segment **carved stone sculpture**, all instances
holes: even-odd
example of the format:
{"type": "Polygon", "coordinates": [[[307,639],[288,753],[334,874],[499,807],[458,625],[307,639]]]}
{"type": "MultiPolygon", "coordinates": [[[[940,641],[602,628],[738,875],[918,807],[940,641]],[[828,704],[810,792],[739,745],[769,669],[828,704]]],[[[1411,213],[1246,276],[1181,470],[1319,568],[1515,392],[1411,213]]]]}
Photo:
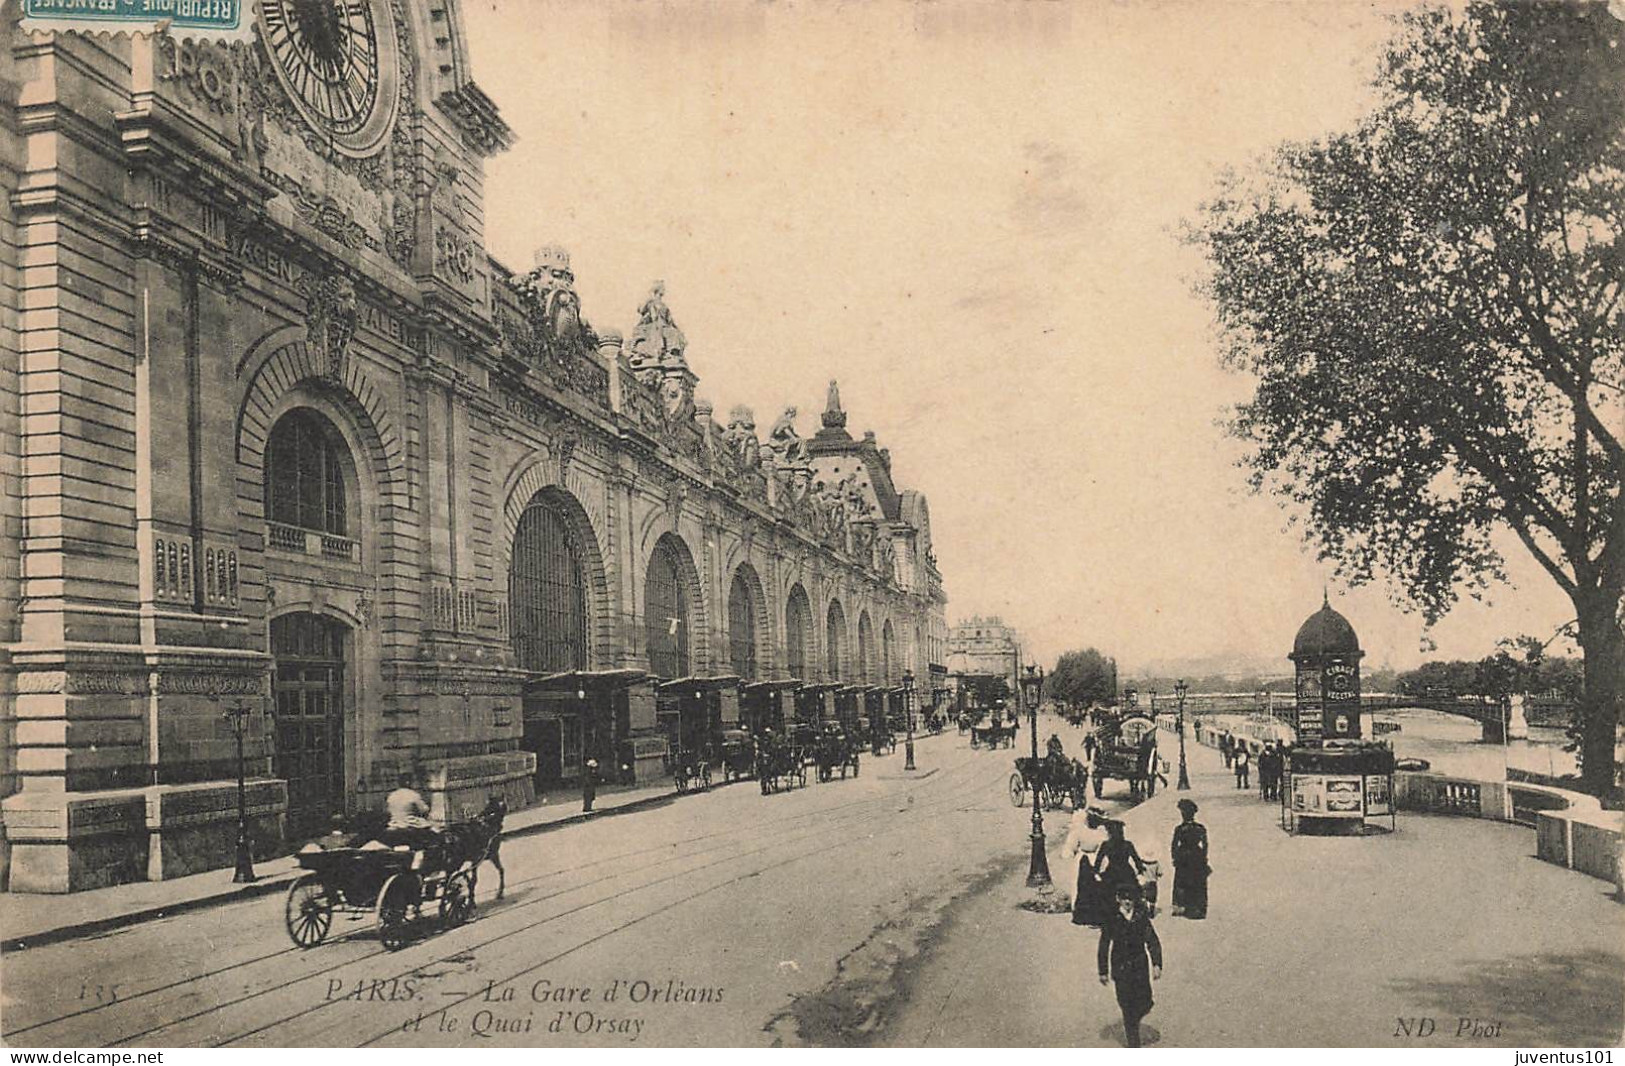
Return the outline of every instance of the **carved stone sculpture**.
{"type": "Polygon", "coordinates": [[[757,437],[753,411],[748,407],[741,405],[732,409],[724,440],[741,469],[748,470],[760,467],[762,460],[761,444],[757,437]]]}
{"type": "Polygon", "coordinates": [[[546,246],[536,252],[533,269],[512,283],[523,304],[526,320],[516,325],[520,336],[512,338],[519,349],[535,361],[548,360],[561,367],[573,366],[575,360],[597,349],[597,339],[582,318],[579,297],[575,291],[568,252],[558,246],[546,246]]]}
{"type": "Polygon", "coordinates": [[[806,444],[795,429],[797,410],[794,406],[787,408],[774,425],[769,435],[767,446],[774,454],[781,465],[792,465],[805,462],[808,457],[806,444]]]}
{"type": "Polygon", "coordinates": [[[674,321],[664,298],[664,282],[657,281],[652,284],[650,293],[639,309],[640,320],[632,333],[630,344],[632,365],[636,371],[654,367],[686,367],[686,338],[674,321]]]}
{"type": "Polygon", "coordinates": [[[327,376],[336,381],[342,379],[343,366],[348,348],[358,324],[359,305],[353,283],[346,276],[333,274],[307,281],[305,285],[307,302],[306,316],[307,344],[326,365],[327,376]]]}

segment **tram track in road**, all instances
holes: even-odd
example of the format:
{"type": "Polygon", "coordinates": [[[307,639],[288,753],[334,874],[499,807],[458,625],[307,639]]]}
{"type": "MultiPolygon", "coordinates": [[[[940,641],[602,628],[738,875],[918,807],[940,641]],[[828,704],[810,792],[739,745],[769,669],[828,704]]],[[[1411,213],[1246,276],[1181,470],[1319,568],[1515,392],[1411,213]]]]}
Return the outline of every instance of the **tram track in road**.
{"type": "MultiPolygon", "coordinates": [[[[844,831],[861,818],[821,827],[792,840],[777,840],[763,846],[733,853],[707,863],[600,897],[561,913],[464,947],[459,951],[394,975],[383,980],[399,979],[432,965],[455,962],[461,957],[510,937],[537,929],[558,920],[709,869],[831,833],[844,831]]],[[[758,868],[695,892],[629,920],[509,977],[493,980],[501,984],[615,934],[650,918],[722,888],[759,876],[764,872],[846,846],[848,842],[844,837],[828,845],[795,854],[782,861],[758,868]]],[[[912,811],[918,813],[958,803],[959,795],[944,796],[925,805],[913,804],[912,797],[934,782],[947,783],[948,774],[921,780],[920,785],[874,799],[886,803],[895,803],[903,796],[910,796],[912,811]]],[[[324,1001],[285,1017],[228,1038],[215,1046],[227,1046],[336,1005],[338,1001],[324,1001]]],[[[422,1019],[426,1020],[470,999],[472,995],[423,1014],[422,1019]]],[[[362,1047],[386,1038],[399,1027],[392,1027],[371,1037],[362,1047]]],[[[893,832],[910,827],[900,826],[883,833],[893,832]]],[[[995,779],[984,783],[987,788],[996,783],[995,779]]],[[[974,764],[964,764],[966,769],[975,770],[974,764]]]]}
{"type": "MultiPolygon", "coordinates": [[[[750,834],[842,814],[855,809],[891,801],[898,793],[877,795],[797,813],[781,815],[739,827],[698,834],[670,842],[659,859],[573,886],[566,890],[501,908],[494,916],[513,912],[517,908],[543,903],[560,895],[615,877],[638,873],[713,850],[709,848],[683,854],[672,854],[669,850],[707,841],[750,834]]],[[[95,1004],[1,1032],[0,1037],[7,1040],[54,1025],[106,1012],[147,998],[278,959],[296,958],[310,954],[303,948],[287,947],[121,996],[113,1002],[95,1004]]],[[[650,853],[648,847],[627,849],[608,856],[510,881],[506,886],[508,892],[650,853]]],[[[379,947],[359,957],[345,959],[305,973],[293,981],[318,977],[348,965],[394,954],[379,947]]],[[[329,949],[363,942],[338,936],[329,949]]]]}
{"type": "MultiPolygon", "coordinates": [[[[847,845],[847,841],[839,840],[833,843],[795,854],[699,889],[596,934],[506,976],[490,979],[495,986],[505,986],[588,947],[606,940],[651,919],[712,894],[775,870],[830,852],[847,845]]],[[[484,990],[469,993],[419,1016],[419,1022],[427,1021],[481,997],[484,990]]],[[[911,813],[919,814],[960,803],[962,796],[952,795],[915,808],[911,813]]],[[[372,1046],[400,1031],[400,1026],[392,1026],[361,1042],[358,1047],[372,1046]]],[[[871,839],[915,830],[912,824],[901,824],[871,834],[871,839]]],[[[988,788],[995,786],[999,779],[995,778],[983,783],[988,788]]],[[[739,858],[771,849],[765,848],[742,854],[739,858]]]]}
{"type": "MultiPolygon", "coordinates": [[[[807,822],[826,822],[793,839],[798,842],[824,833],[843,831],[871,816],[871,808],[886,806],[927,788],[953,787],[965,774],[973,775],[982,765],[973,759],[910,788],[714,832],[698,834],[673,843],[672,847],[717,840],[715,846],[677,854],[663,854],[659,859],[564,888],[558,892],[495,911],[479,924],[489,930],[490,924],[572,892],[583,891],[605,881],[642,874],[663,865],[694,859],[730,847],[730,838],[759,836],[763,832],[807,822]]],[[[112,1043],[121,1044],[143,1039],[186,1023],[283,990],[310,979],[331,976],[390,954],[380,949],[358,957],[342,959],[333,964],[308,970],[288,980],[276,981],[234,998],[142,1030],[118,1036],[112,1043]]],[[[737,852],[616,893],[596,898],[536,922],[514,928],[462,949],[457,954],[475,950],[517,932],[553,922],[590,907],[744,856],[737,852]]],[[[141,998],[189,984],[196,984],[208,976],[223,977],[255,964],[304,953],[291,948],[140,993],[95,1011],[74,1012],[18,1029],[32,1031],[90,1013],[104,1013],[141,998]]],[[[630,856],[647,854],[647,849],[636,849],[513,882],[513,888],[617,862],[630,856]]],[[[420,964],[396,976],[408,976],[421,968],[454,960],[442,958],[420,964]]],[[[254,974],[241,974],[251,985],[254,974]]],[[[152,1014],[144,1011],[143,1021],[152,1014]]]]}

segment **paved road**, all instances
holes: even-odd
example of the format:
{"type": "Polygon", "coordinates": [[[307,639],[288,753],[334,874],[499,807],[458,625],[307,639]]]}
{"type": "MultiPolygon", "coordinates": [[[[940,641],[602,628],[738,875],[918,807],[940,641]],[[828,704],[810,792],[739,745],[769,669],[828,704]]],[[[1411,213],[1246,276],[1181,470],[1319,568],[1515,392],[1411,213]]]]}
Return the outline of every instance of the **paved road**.
{"type": "Polygon", "coordinates": [[[398,952],[384,952],[368,921],[334,924],[352,935],[305,952],[291,948],[283,928],[281,897],[260,899],[131,928],[96,939],[13,953],[0,962],[5,997],[1,1035],[12,1045],[262,1046],[502,1043],[531,1045],[700,1044],[747,1045],[798,1041],[792,1003],[837,981],[839,961],[880,945],[917,939],[948,900],[982,881],[1022,844],[1023,824],[1004,793],[1012,752],[975,751],[951,734],[918,742],[920,776],[904,777],[902,754],[863,761],[862,776],[764,798],[748,783],[506,844],[508,894],[465,927],[431,936],[398,952]]]}
{"type": "MultiPolygon", "coordinates": [[[[1213,751],[1191,747],[1193,790],[1213,847],[1210,917],[1199,922],[1163,915],[1156,922],[1167,963],[1145,1031],[1148,1041],[1171,1047],[1553,1047],[1617,1047],[1625,1022],[1625,913],[1609,884],[1536,860],[1531,829],[1470,819],[1400,814],[1397,833],[1359,838],[1288,836],[1279,829],[1275,807],[1236,789],[1213,751]]],[[[1094,979],[1096,936],[1060,917],[1020,912],[1021,881],[1011,877],[955,908],[879,1043],[897,1046],[1027,1045],[1121,1047],[1122,1029],[1113,994],[1094,979]]],[[[1168,843],[1178,818],[1172,793],[1161,794],[1125,815],[1131,838],[1168,843]]]]}
{"type": "MultiPolygon", "coordinates": [[[[13,1046],[592,1045],[1113,1045],[1122,1039],[1112,996],[1093,980],[1093,938],[1062,917],[1023,911],[1027,818],[1006,796],[1012,751],[974,751],[952,734],[919,742],[920,776],[904,777],[901,755],[863,761],[862,777],[764,798],[749,783],[508,843],[509,894],[471,924],[386,953],[364,920],[345,938],[305,952],[288,946],[279,897],[251,901],[0,958],[0,1037],[13,1046]]],[[[1529,830],[1459,819],[1402,817],[1397,835],[1354,840],[1290,838],[1278,831],[1270,808],[1228,787],[1210,751],[1193,751],[1194,779],[1215,846],[1212,918],[1205,923],[1159,919],[1169,963],[1146,1034],[1166,1046],[1398,1045],[1397,1018],[1433,1017],[1438,1033],[1423,1046],[1614,1044],[1625,1016],[1621,910],[1603,883],[1534,861],[1529,830]],[[1455,1037],[1462,1016],[1502,1023],[1494,1035],[1455,1037]]],[[[1175,819],[1170,792],[1126,813],[1132,836],[1165,840],[1175,819]]],[[[1056,874],[1066,813],[1048,817],[1056,874]]]]}

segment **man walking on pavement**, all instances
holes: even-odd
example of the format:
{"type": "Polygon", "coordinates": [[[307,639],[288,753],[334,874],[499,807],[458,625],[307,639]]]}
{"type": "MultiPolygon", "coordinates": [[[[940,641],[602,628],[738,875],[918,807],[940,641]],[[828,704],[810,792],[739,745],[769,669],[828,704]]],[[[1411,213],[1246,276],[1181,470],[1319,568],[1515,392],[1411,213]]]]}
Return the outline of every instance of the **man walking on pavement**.
{"type": "Polygon", "coordinates": [[[1237,744],[1233,757],[1233,765],[1237,789],[1245,789],[1249,787],[1249,752],[1244,742],[1237,744]]]}
{"type": "Polygon", "coordinates": [[[1108,917],[1102,931],[1097,951],[1097,965],[1101,984],[1115,983],[1115,993],[1123,1017],[1126,1047],[1141,1047],[1140,1022],[1153,1007],[1151,980],[1161,976],[1163,958],[1161,945],[1140,897],[1138,885],[1124,884],[1117,889],[1117,910],[1108,917]]]}

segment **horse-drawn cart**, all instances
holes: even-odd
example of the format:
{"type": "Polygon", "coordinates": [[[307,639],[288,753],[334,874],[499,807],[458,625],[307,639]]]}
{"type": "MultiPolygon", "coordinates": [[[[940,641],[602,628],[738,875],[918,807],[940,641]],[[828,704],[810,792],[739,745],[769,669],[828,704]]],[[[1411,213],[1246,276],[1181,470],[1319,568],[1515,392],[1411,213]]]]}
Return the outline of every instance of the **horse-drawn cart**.
{"type": "Polygon", "coordinates": [[[1037,788],[1041,805],[1046,809],[1059,809],[1070,799],[1075,810],[1086,806],[1089,779],[1087,769],[1079,760],[1063,757],[1046,756],[1035,760],[1028,755],[1015,759],[1015,771],[1009,779],[1009,792],[1013,806],[1026,806],[1029,790],[1037,788]]]}
{"type": "Polygon", "coordinates": [[[983,747],[994,748],[1002,746],[1013,748],[1019,726],[1013,722],[1007,723],[996,715],[986,722],[970,727],[971,748],[983,747]]]}
{"type": "Polygon", "coordinates": [[[490,862],[503,880],[498,850],[506,803],[494,798],[475,820],[451,825],[426,847],[385,843],[375,839],[354,847],[357,836],[373,836],[365,832],[327,845],[312,842],[296,855],[305,872],[291,884],[285,902],[285,926],[295,946],[313,948],[329,937],[335,911],[360,916],[373,914],[382,946],[391,951],[401,948],[423,927],[433,922],[445,929],[468,922],[475,913],[478,874],[482,863],[490,862]]]}

